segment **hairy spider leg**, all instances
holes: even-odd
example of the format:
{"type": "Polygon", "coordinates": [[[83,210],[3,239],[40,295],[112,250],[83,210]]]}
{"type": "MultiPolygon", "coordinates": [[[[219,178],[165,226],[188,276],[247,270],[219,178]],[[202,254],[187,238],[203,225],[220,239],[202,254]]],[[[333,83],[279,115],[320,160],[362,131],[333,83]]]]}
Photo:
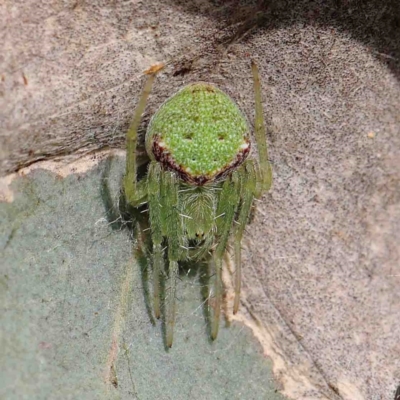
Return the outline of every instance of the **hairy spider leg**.
{"type": "Polygon", "coordinates": [[[239,306],[241,286],[241,242],[246,224],[247,224],[254,198],[259,198],[265,191],[269,190],[272,183],[272,169],[268,159],[268,155],[266,139],[266,128],[263,115],[261,91],[261,87],[258,68],[253,60],[251,65],[253,77],[255,101],[255,135],[258,152],[258,162],[251,160],[247,160],[239,170],[241,177],[241,204],[234,235],[234,249],[235,265],[236,269],[235,274],[235,295],[233,313],[237,313],[239,306]]]}
{"type": "Polygon", "coordinates": [[[240,180],[238,171],[234,171],[223,183],[216,214],[219,217],[217,221],[217,228],[218,244],[214,251],[212,261],[214,265],[215,272],[214,291],[214,313],[211,325],[211,337],[214,341],[218,335],[221,304],[223,291],[222,288],[222,262],[226,249],[231,230],[240,199],[240,180]]]}
{"type": "Polygon", "coordinates": [[[160,164],[154,161],[150,163],[148,170],[147,185],[149,208],[149,215],[151,230],[151,235],[153,246],[152,259],[153,295],[154,310],[155,316],[158,320],[160,317],[160,273],[163,269],[164,263],[164,252],[162,247],[163,235],[162,229],[161,190],[160,182],[162,175],[160,164]]]}
{"type": "Polygon", "coordinates": [[[179,180],[175,173],[170,171],[162,171],[162,189],[162,210],[165,233],[168,245],[168,263],[169,261],[168,278],[169,286],[166,291],[165,302],[166,315],[165,319],[166,335],[166,343],[168,347],[172,347],[176,310],[176,288],[178,277],[178,261],[187,257],[187,247],[183,245],[183,231],[180,217],[178,192],[179,190],[179,180]]]}
{"type": "Polygon", "coordinates": [[[126,199],[131,206],[136,207],[146,199],[147,195],[145,183],[144,181],[137,182],[137,165],[136,161],[137,145],[137,131],[140,123],[141,117],[143,113],[155,79],[156,73],[150,73],[146,82],[135,110],[134,116],[127,133],[126,138],[126,174],[123,182],[126,199]]]}
{"type": "Polygon", "coordinates": [[[184,252],[182,225],[180,220],[178,198],[179,182],[175,172],[164,171],[159,163],[152,161],[149,166],[147,182],[148,190],[151,233],[153,245],[153,295],[155,314],[158,319],[160,315],[160,272],[165,270],[163,242],[166,238],[168,251],[168,285],[165,296],[165,309],[166,343],[168,347],[172,347],[176,309],[175,311],[176,287],[178,276],[178,261],[186,256],[184,252]]]}
{"type": "Polygon", "coordinates": [[[268,155],[266,139],[266,128],[263,115],[262,102],[260,78],[258,68],[254,61],[252,61],[251,66],[253,78],[255,101],[255,137],[258,150],[259,166],[259,177],[258,179],[261,183],[256,197],[260,197],[264,191],[268,191],[272,183],[272,169],[268,159],[268,155]]]}
{"type": "MultiPolygon", "coordinates": [[[[160,69],[148,72],[148,77],[146,81],[137,105],[135,109],[134,116],[126,135],[126,172],[123,183],[125,196],[127,203],[133,207],[137,207],[142,203],[147,201],[148,195],[147,179],[137,182],[137,165],[136,161],[137,149],[137,133],[141,118],[143,113],[157,73],[160,69]]],[[[157,232],[152,235],[153,241],[153,286],[154,310],[156,318],[160,318],[159,289],[159,275],[163,261],[162,242],[162,233],[159,239],[160,233],[157,232]]],[[[149,170],[153,170],[153,174],[157,173],[154,169],[159,164],[155,163],[149,166],[149,170]]],[[[160,189],[156,184],[157,188],[152,187],[153,191],[160,189]]],[[[160,193],[154,193],[156,198],[160,193]]]]}
{"type": "Polygon", "coordinates": [[[234,287],[235,293],[233,312],[235,314],[237,313],[239,306],[241,286],[241,243],[244,230],[248,221],[256,192],[257,184],[257,175],[256,164],[254,160],[247,160],[239,170],[240,180],[240,193],[241,199],[239,212],[236,221],[234,235],[234,255],[236,272],[235,270],[235,283],[234,287]]]}

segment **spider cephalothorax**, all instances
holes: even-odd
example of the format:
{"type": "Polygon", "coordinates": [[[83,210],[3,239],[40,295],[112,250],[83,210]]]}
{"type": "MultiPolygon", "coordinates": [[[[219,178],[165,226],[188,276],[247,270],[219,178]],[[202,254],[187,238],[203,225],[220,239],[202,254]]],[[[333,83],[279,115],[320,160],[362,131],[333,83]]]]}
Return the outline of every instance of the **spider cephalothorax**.
{"type": "Polygon", "coordinates": [[[255,134],[258,151],[258,159],[247,159],[251,147],[249,126],[246,119],[230,97],[212,85],[205,83],[190,84],[168,99],[151,119],[146,135],[146,149],[151,161],[146,176],[137,182],[136,160],[137,128],[156,74],[160,68],[154,67],[147,72],[149,76],[136,110],[134,119],[127,134],[127,167],[124,183],[125,196],[130,206],[137,207],[148,202],[152,247],[152,266],[155,317],[160,318],[159,281],[161,271],[168,271],[170,286],[166,302],[166,341],[168,346],[172,345],[175,310],[175,291],[179,261],[205,260],[214,268],[215,276],[214,288],[212,292],[214,313],[211,326],[211,335],[213,339],[217,338],[222,295],[222,283],[221,274],[223,257],[227,249],[228,240],[232,239],[233,243],[236,271],[234,312],[238,311],[241,277],[241,241],[254,199],[260,196],[271,185],[271,169],[268,161],[264,122],[262,114],[260,86],[257,67],[253,62],[252,66],[256,104],[255,134]]]}

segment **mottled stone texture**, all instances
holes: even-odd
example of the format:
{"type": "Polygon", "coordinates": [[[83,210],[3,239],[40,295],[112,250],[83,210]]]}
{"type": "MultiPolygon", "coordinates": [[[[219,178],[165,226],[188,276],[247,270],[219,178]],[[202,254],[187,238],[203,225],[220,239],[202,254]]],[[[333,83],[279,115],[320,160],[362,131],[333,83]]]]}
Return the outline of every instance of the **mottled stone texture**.
{"type": "Polygon", "coordinates": [[[249,59],[255,59],[262,75],[265,114],[271,128],[267,136],[274,172],[274,186],[259,205],[247,234],[248,250],[243,270],[248,318],[256,321],[266,352],[273,356],[275,374],[282,383],[283,392],[294,398],[387,400],[393,398],[400,374],[400,331],[398,327],[400,308],[400,247],[400,87],[399,82],[400,36],[399,1],[305,1],[181,1],[175,0],[118,2],[50,1],[44,3],[7,0],[0,7],[1,45],[0,149],[3,171],[12,171],[41,159],[89,151],[107,146],[123,147],[123,139],[142,86],[142,71],[155,62],[167,62],[167,68],[158,78],[141,127],[143,133],[150,117],[164,100],[188,83],[199,81],[211,82],[229,94],[252,121],[254,107],[249,59]]]}

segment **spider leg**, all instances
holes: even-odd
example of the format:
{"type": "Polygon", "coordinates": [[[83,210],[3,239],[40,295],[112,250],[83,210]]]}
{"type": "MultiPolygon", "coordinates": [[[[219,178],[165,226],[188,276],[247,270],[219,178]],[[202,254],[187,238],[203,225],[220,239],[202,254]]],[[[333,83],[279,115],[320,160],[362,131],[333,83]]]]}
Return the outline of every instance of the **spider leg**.
{"type": "Polygon", "coordinates": [[[169,285],[168,292],[165,297],[166,307],[165,323],[166,335],[166,345],[171,349],[173,342],[173,336],[175,323],[176,309],[176,290],[177,280],[179,273],[178,262],[170,260],[169,263],[169,280],[168,278],[169,285]]]}
{"type": "Polygon", "coordinates": [[[164,268],[164,251],[162,247],[163,238],[167,238],[168,248],[168,260],[169,264],[168,275],[169,286],[165,298],[165,307],[166,343],[168,347],[172,347],[175,318],[175,311],[176,287],[178,276],[178,262],[181,257],[183,252],[182,245],[182,230],[179,213],[178,194],[179,184],[175,173],[167,171],[163,171],[160,164],[154,161],[149,166],[147,183],[148,189],[150,221],[153,245],[153,292],[155,316],[160,318],[160,273],[164,268]]]}
{"type": "Polygon", "coordinates": [[[160,200],[161,195],[160,182],[162,175],[160,164],[159,163],[152,161],[149,166],[147,183],[148,182],[149,213],[153,251],[152,273],[153,279],[153,297],[155,318],[159,319],[161,314],[160,311],[160,272],[163,268],[164,262],[164,253],[162,247],[163,236],[161,219],[162,220],[160,200]]]}
{"type": "MultiPolygon", "coordinates": [[[[137,133],[141,118],[145,108],[147,100],[150,94],[157,73],[164,67],[161,65],[151,67],[146,73],[148,76],[143,89],[139,100],[135,110],[133,119],[126,134],[126,173],[124,177],[123,184],[124,192],[127,203],[134,207],[138,207],[143,202],[147,201],[148,196],[147,189],[147,180],[137,181],[137,162],[136,158],[137,142],[137,133]]],[[[152,234],[153,242],[153,271],[154,301],[155,317],[160,318],[159,293],[159,272],[160,264],[163,260],[163,256],[161,248],[162,236],[159,231],[155,230],[152,234]]],[[[154,203],[154,196],[158,195],[153,189],[152,200],[154,203]]],[[[150,224],[155,229],[158,225],[150,224]]],[[[156,174],[155,170],[152,174],[156,174]]],[[[153,214],[153,219],[156,217],[153,214]]]]}
{"type": "Polygon", "coordinates": [[[147,100],[150,94],[152,86],[158,71],[155,68],[154,72],[150,71],[146,82],[135,110],[133,119],[127,132],[126,137],[126,173],[123,184],[127,202],[131,205],[135,207],[146,198],[145,186],[144,182],[137,182],[137,164],[136,159],[137,137],[137,132],[141,118],[145,108],[147,100]]]}
{"type": "Polygon", "coordinates": [[[178,268],[178,261],[184,257],[185,252],[183,244],[183,232],[180,217],[178,197],[179,183],[175,173],[167,171],[162,173],[161,187],[162,199],[161,203],[162,207],[161,215],[162,217],[162,226],[168,241],[169,281],[168,293],[165,298],[166,316],[166,345],[171,348],[173,341],[173,334],[175,322],[176,306],[176,287],[179,273],[178,268]]]}
{"type": "Polygon", "coordinates": [[[259,183],[259,188],[257,192],[257,197],[260,197],[263,192],[269,190],[272,183],[272,169],[268,159],[268,155],[266,139],[266,128],[263,115],[262,102],[260,78],[257,66],[253,60],[251,64],[253,77],[255,100],[255,134],[258,151],[259,161],[258,179],[259,183]]]}
{"type": "Polygon", "coordinates": [[[239,201],[239,195],[240,179],[237,171],[234,171],[230,177],[224,182],[220,196],[216,215],[220,216],[217,221],[217,226],[218,244],[214,252],[212,261],[214,265],[215,272],[214,291],[215,302],[214,305],[214,313],[211,325],[211,337],[214,341],[218,336],[220,314],[222,298],[222,260],[224,255],[239,201]]]}
{"type": "Polygon", "coordinates": [[[236,272],[235,270],[235,295],[233,313],[236,314],[239,307],[241,284],[241,243],[244,230],[248,221],[256,191],[257,179],[257,171],[255,162],[252,160],[247,160],[238,171],[241,179],[241,188],[240,190],[241,200],[239,212],[237,218],[237,224],[235,224],[234,241],[234,255],[236,272]]]}

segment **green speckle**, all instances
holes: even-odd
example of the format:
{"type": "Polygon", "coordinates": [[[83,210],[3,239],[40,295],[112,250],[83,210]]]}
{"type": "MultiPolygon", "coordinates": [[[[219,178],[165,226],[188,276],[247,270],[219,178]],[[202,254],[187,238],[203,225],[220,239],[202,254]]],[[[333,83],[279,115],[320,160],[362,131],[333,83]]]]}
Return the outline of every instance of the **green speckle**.
{"type": "Polygon", "coordinates": [[[231,98],[220,90],[209,84],[203,83],[196,83],[187,86],[167,100],[160,108],[151,121],[146,138],[147,153],[151,154],[151,149],[154,138],[158,137],[160,141],[174,161],[178,165],[186,172],[192,176],[214,176],[235,160],[238,154],[249,142],[249,129],[246,119],[231,98]]]}

